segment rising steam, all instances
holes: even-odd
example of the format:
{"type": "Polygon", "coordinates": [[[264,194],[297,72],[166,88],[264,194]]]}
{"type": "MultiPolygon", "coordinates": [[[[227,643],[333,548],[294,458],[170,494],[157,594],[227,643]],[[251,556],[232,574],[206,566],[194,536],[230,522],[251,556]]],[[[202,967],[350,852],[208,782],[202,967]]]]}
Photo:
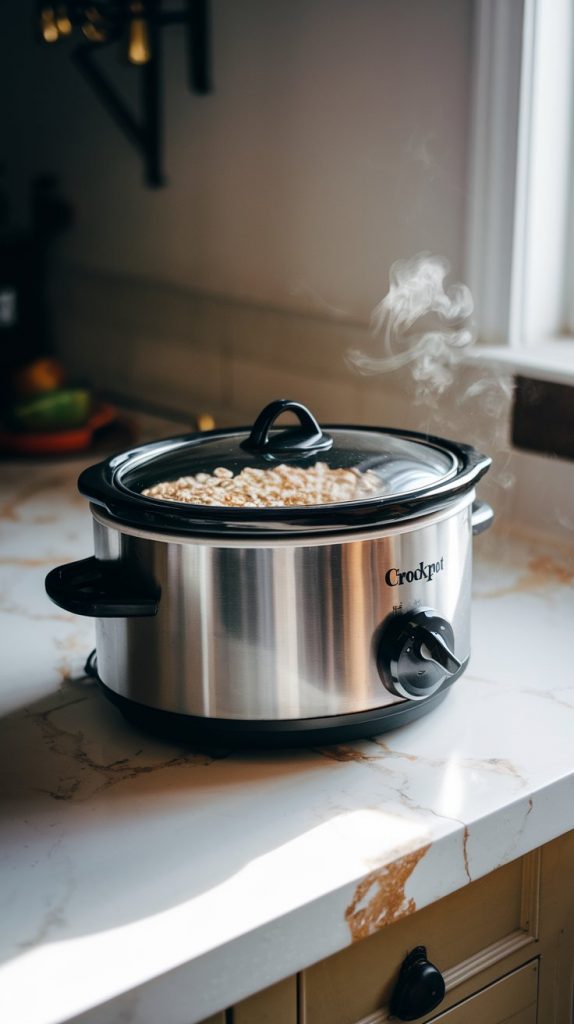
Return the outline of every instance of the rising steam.
{"type": "Polygon", "coordinates": [[[507,435],[507,413],[513,388],[511,377],[481,365],[478,380],[468,365],[464,374],[460,365],[477,336],[472,318],[474,305],[470,290],[462,283],[445,283],[451,269],[447,259],[422,251],[411,258],[395,261],[390,268],[388,292],[373,311],[371,319],[372,347],[369,353],[355,349],[347,353],[348,362],[364,374],[374,375],[407,368],[414,390],[415,404],[424,404],[426,423],[422,423],[421,410],[417,416],[417,426],[431,433],[431,426],[456,436],[460,428],[459,408],[464,407],[466,439],[496,456],[495,468],[489,476],[489,484],[508,492],[514,481],[507,435]],[[442,398],[457,380],[449,401],[442,398]],[[485,430],[489,433],[486,442],[483,437],[485,430]]]}
{"type": "Polygon", "coordinates": [[[423,252],[408,259],[398,260],[392,264],[389,274],[390,290],[372,312],[371,325],[376,350],[372,355],[355,349],[349,352],[349,361],[364,374],[374,374],[392,371],[408,365],[417,384],[417,399],[427,401],[434,395],[441,395],[453,382],[455,365],[461,360],[464,350],[475,341],[474,327],[470,320],[473,310],[472,296],[466,285],[460,283],[444,284],[451,267],[446,259],[423,252]]]}

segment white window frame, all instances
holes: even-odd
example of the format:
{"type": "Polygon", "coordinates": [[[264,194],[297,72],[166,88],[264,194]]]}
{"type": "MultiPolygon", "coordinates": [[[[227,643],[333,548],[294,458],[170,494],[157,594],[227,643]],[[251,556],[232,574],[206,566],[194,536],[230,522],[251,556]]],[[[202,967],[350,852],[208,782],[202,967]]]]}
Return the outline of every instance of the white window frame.
{"type": "Polygon", "coordinates": [[[500,361],[530,375],[574,384],[574,337],[566,333],[566,324],[572,325],[571,307],[565,302],[567,276],[574,280],[574,232],[572,166],[574,107],[574,6],[571,0],[477,0],[475,6],[473,87],[470,150],[470,185],[467,224],[466,278],[474,295],[481,344],[474,349],[474,358],[500,361]]]}

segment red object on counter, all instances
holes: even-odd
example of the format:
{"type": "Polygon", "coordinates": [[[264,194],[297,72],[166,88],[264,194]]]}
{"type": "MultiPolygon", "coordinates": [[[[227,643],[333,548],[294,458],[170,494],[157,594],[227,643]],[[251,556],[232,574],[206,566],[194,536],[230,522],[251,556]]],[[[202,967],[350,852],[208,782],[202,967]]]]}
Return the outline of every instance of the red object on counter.
{"type": "Polygon", "coordinates": [[[117,418],[118,414],[114,406],[107,404],[102,404],[97,407],[84,425],[73,429],[48,432],[23,432],[0,430],[0,449],[5,452],[28,455],[55,455],[81,451],[89,447],[92,442],[94,433],[101,428],[110,424],[117,418]]]}

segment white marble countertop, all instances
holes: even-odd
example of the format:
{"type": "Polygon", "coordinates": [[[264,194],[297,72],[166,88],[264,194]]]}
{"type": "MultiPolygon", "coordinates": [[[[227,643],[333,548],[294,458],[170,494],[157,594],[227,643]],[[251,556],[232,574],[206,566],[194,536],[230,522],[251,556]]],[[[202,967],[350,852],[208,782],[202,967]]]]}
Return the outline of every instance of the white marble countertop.
{"type": "Polygon", "coordinates": [[[494,535],[477,538],[473,612],[473,653],[470,667],[437,711],[379,739],[319,750],[215,756],[176,749],[135,732],[83,674],[82,666],[93,644],[93,622],[61,612],[44,595],[43,578],[50,567],[92,553],[91,524],[87,504],[74,491],[80,460],[42,465],[4,463],[1,480],[0,601],[2,616],[0,871],[0,1019],[11,1024],[54,1024],[79,1016],[90,1024],[191,1024],[415,910],[574,827],[574,675],[569,658],[574,616],[574,558],[572,549],[494,535]]]}

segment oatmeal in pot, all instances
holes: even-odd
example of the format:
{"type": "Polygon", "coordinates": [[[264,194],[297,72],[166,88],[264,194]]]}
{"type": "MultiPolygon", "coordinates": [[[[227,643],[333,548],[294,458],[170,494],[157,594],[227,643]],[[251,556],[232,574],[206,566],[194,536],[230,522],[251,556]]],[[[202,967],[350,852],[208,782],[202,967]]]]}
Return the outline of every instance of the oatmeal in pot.
{"type": "Polygon", "coordinates": [[[145,496],[162,500],[175,501],[197,505],[226,506],[246,508],[285,507],[339,503],[366,499],[380,493],[381,480],[371,469],[364,472],[356,468],[330,468],[327,463],[319,462],[305,468],[281,464],[269,469],[247,467],[236,474],[224,467],[215,468],[212,473],[202,473],[156,484],[140,492],[145,496]]]}

